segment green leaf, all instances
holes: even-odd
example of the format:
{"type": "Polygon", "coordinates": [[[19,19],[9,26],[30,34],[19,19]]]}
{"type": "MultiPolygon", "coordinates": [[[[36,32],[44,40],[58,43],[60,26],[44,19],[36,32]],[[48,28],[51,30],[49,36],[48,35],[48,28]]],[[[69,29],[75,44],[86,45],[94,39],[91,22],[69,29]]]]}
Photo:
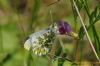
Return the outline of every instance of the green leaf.
{"type": "Polygon", "coordinates": [[[65,60],[61,58],[59,59],[58,60],[58,66],[63,66],[65,60]]]}
{"type": "MultiPolygon", "coordinates": [[[[84,33],[84,28],[82,27],[81,26],[78,34],[80,39],[82,39],[84,37],[85,31],[84,33]]],[[[85,27],[87,28],[86,24],[85,27]]]]}

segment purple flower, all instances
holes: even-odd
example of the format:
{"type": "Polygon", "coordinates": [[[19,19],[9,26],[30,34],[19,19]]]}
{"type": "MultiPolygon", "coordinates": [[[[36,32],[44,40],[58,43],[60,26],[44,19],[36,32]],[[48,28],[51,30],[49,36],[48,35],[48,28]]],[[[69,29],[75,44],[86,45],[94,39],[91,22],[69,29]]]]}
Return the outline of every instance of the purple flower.
{"type": "Polygon", "coordinates": [[[59,21],[58,25],[59,29],[59,33],[62,34],[67,34],[65,33],[70,34],[72,31],[71,27],[67,22],[63,21],[59,21]]]}

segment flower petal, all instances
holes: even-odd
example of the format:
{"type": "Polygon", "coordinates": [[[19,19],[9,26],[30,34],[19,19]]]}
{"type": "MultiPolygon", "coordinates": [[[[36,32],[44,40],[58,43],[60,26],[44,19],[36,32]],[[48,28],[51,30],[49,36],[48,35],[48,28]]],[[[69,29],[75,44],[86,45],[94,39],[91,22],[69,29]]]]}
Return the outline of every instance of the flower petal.
{"type": "Polygon", "coordinates": [[[72,30],[71,27],[67,22],[63,21],[59,21],[58,25],[59,29],[59,33],[61,34],[64,34],[69,33],[67,34],[71,33],[72,30]]]}

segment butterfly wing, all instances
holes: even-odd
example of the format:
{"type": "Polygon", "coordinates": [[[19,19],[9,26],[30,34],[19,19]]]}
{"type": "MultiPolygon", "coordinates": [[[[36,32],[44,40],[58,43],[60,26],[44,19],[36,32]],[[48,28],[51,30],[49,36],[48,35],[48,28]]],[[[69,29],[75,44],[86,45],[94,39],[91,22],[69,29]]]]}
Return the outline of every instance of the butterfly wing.
{"type": "Polygon", "coordinates": [[[31,34],[27,40],[26,40],[24,44],[24,48],[27,50],[30,50],[31,46],[34,50],[34,46],[35,48],[37,46],[39,41],[38,40],[39,37],[43,37],[43,34],[48,32],[50,30],[46,29],[43,29],[45,30],[42,30],[38,32],[31,34]]]}
{"type": "Polygon", "coordinates": [[[24,48],[29,51],[31,47],[31,44],[30,39],[27,39],[25,43],[24,44],[24,48]]]}

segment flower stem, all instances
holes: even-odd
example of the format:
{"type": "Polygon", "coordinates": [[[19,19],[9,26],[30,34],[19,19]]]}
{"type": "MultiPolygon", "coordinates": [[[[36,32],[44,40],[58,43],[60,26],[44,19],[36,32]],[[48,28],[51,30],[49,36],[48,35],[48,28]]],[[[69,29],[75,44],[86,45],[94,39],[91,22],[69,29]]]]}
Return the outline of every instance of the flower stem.
{"type": "Polygon", "coordinates": [[[80,21],[83,27],[87,37],[90,44],[95,55],[98,61],[100,62],[100,60],[98,56],[94,47],[90,38],[87,30],[85,26],[81,16],[79,12],[78,8],[74,0],[73,1],[73,5],[74,3],[75,8],[80,19],[80,21]]]}

